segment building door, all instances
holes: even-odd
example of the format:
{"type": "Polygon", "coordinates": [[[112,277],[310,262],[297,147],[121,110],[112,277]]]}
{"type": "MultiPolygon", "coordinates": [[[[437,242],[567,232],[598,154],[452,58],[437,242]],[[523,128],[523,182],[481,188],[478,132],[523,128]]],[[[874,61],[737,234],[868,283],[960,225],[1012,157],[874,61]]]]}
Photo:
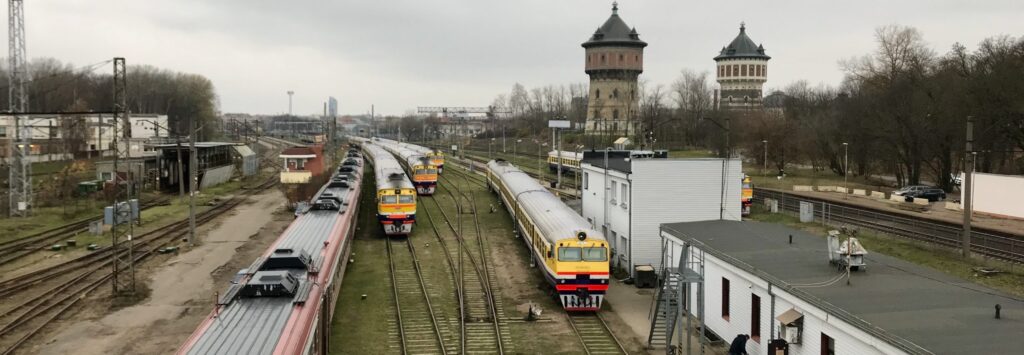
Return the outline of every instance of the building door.
{"type": "MultiPolygon", "coordinates": [[[[631,267],[628,265],[631,261],[627,260],[628,256],[628,248],[629,248],[627,239],[624,235],[620,235],[618,241],[619,239],[619,245],[620,255],[619,259],[621,264],[624,264],[624,267],[631,267]]],[[[631,269],[629,273],[632,273],[631,269]]]]}
{"type": "MultiPolygon", "coordinates": [[[[621,267],[621,266],[618,261],[618,255],[621,254],[621,245],[615,245],[613,248],[612,252],[611,261],[616,267],[621,267]]],[[[611,240],[613,241],[617,240],[615,237],[616,234],[613,230],[611,233],[611,240]]]]}

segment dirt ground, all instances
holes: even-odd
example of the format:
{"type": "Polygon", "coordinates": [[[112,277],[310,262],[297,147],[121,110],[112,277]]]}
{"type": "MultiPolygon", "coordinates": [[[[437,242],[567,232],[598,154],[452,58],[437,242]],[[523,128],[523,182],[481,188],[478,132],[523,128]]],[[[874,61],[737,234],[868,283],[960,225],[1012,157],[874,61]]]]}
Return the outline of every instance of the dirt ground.
{"type": "Polygon", "coordinates": [[[238,207],[229,215],[199,230],[202,245],[178,255],[153,259],[139,270],[140,282],[150,296],[134,306],[114,309],[106,299],[108,292],[101,292],[86,300],[89,305],[58,325],[55,329],[39,337],[47,340],[28,349],[34,353],[49,354],[163,354],[175,351],[188,337],[212,308],[216,292],[220,292],[238,270],[246,267],[274,241],[293,219],[291,213],[285,210],[283,195],[276,189],[271,189],[264,193],[251,197],[251,202],[238,207]]]}

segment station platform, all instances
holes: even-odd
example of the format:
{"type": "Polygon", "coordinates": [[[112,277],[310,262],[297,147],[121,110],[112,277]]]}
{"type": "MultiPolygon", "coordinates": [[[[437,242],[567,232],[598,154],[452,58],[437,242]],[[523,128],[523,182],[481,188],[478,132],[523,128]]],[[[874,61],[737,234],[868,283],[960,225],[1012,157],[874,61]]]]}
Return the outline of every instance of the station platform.
{"type": "MultiPolygon", "coordinates": [[[[616,315],[634,332],[633,336],[642,340],[645,346],[649,334],[651,321],[649,317],[656,292],[656,288],[638,288],[632,285],[625,284],[612,277],[605,301],[610,305],[611,312],[616,315]]],[[[726,349],[709,346],[705,346],[705,354],[725,354],[726,349]]],[[[696,354],[701,353],[697,337],[691,337],[691,351],[696,354]]],[[[664,354],[664,348],[656,348],[647,350],[649,354],[664,354]]],[[[678,346],[680,338],[676,337],[673,342],[678,346]]],[[[686,354],[685,350],[681,353],[686,354]]]]}

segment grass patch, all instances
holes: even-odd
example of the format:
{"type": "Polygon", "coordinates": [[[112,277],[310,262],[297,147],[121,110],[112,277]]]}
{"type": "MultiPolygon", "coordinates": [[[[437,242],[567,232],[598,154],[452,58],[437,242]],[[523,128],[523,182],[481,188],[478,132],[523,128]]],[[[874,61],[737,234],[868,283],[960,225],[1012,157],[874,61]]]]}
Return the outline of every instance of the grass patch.
{"type": "MultiPolygon", "coordinates": [[[[1020,297],[1024,297],[1024,269],[1017,265],[996,260],[977,258],[962,259],[957,251],[941,247],[926,244],[903,238],[861,229],[857,237],[869,251],[895,257],[919,265],[927,267],[1020,297]],[[977,276],[974,267],[987,267],[999,269],[1005,272],[991,276],[977,276]]],[[[755,205],[752,209],[751,220],[770,223],[782,224],[824,237],[829,229],[818,223],[801,223],[796,216],[780,213],[771,213],[762,207],[755,205]]]]}
{"type": "MultiPolygon", "coordinates": [[[[763,175],[762,166],[754,166],[749,164],[744,166],[744,173],[750,176],[756,187],[791,190],[794,185],[827,186],[844,186],[844,177],[831,171],[815,171],[811,169],[801,169],[791,168],[786,170],[786,177],[780,179],[776,178],[777,170],[770,166],[766,176],[763,175]]],[[[873,191],[889,192],[896,189],[888,183],[859,176],[850,176],[845,185],[852,189],[863,189],[873,191]]]]}

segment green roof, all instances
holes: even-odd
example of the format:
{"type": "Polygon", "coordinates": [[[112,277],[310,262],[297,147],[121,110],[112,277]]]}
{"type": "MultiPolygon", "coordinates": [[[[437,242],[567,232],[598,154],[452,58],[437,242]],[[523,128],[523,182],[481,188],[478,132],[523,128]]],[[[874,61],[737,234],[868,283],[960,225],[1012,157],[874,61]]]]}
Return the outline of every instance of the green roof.
{"type": "Polygon", "coordinates": [[[639,39],[639,36],[635,28],[630,28],[621,18],[617,13],[618,9],[617,3],[613,3],[612,14],[595,32],[588,41],[581,45],[585,48],[604,46],[621,46],[646,47],[647,43],[639,39]]]}
{"type": "Polygon", "coordinates": [[[765,51],[762,45],[755,44],[755,42],[748,37],[745,31],[745,24],[741,23],[740,32],[734,40],[727,46],[723,47],[719,55],[714,58],[715,60],[731,58],[741,58],[770,59],[770,56],[765,55],[765,51]]]}

